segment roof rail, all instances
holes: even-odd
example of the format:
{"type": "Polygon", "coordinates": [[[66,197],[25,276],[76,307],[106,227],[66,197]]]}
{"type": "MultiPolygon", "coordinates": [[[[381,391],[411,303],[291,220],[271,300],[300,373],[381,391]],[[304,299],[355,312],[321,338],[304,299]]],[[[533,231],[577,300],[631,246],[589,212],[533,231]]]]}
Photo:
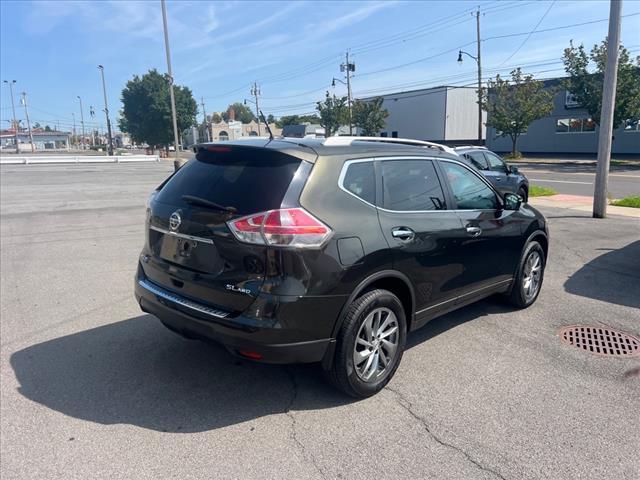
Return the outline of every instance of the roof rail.
{"type": "Polygon", "coordinates": [[[412,139],[400,138],[378,137],[356,136],[333,136],[325,139],[323,144],[326,146],[347,146],[356,141],[372,142],[389,143],[393,143],[434,148],[447,153],[455,153],[453,149],[444,145],[432,142],[412,139]]]}

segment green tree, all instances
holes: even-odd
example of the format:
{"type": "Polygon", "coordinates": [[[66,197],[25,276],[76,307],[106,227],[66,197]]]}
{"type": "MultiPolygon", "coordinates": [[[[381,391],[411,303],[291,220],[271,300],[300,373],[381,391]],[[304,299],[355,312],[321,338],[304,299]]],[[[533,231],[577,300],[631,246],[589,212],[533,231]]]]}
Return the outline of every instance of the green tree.
{"type": "Polygon", "coordinates": [[[550,89],[545,89],[542,82],[534,80],[532,75],[523,74],[519,67],[511,72],[511,80],[506,80],[497,75],[495,80],[488,80],[488,89],[483,90],[483,107],[487,112],[487,126],[495,128],[499,137],[510,137],[512,144],[512,155],[517,156],[517,141],[520,135],[525,132],[530,124],[534,121],[550,114],[553,109],[553,103],[554,91],[550,89]]]}
{"type": "Polygon", "coordinates": [[[283,116],[276,120],[276,124],[278,128],[282,128],[287,125],[296,125],[305,123],[316,124],[320,124],[320,117],[314,114],[310,115],[293,115],[283,116]]]}
{"type": "Polygon", "coordinates": [[[385,119],[389,116],[388,110],[382,107],[383,97],[376,97],[375,99],[368,101],[356,100],[352,106],[352,112],[354,125],[362,129],[362,135],[367,136],[375,136],[378,132],[384,128],[386,123],[385,119]]]}
{"type": "Polygon", "coordinates": [[[225,112],[222,112],[222,116],[225,122],[229,122],[229,114],[232,107],[235,114],[235,120],[243,123],[244,124],[249,123],[253,120],[255,120],[255,117],[250,107],[243,104],[244,103],[236,102],[229,106],[225,112]]]}
{"type": "MultiPolygon", "coordinates": [[[[601,104],[606,62],[607,41],[603,40],[600,45],[594,45],[590,52],[586,52],[583,45],[576,47],[570,41],[570,46],[564,50],[563,62],[565,66],[565,70],[569,77],[565,83],[565,87],[590,114],[594,122],[599,123],[601,114],[601,104]]],[[[620,46],[616,94],[614,114],[614,128],[619,127],[625,120],[640,120],[640,55],[633,60],[624,46],[620,46]]]]}
{"type": "Polygon", "coordinates": [[[348,120],[347,97],[341,97],[339,98],[334,95],[330,95],[327,90],[325,100],[322,102],[317,102],[317,109],[319,113],[320,120],[320,124],[325,130],[325,137],[333,136],[341,125],[345,124],[348,120]]]}
{"type": "Polygon", "coordinates": [[[39,122],[35,122],[33,126],[33,129],[40,129],[42,128],[39,122]]]}
{"type": "Polygon", "coordinates": [[[222,122],[223,120],[222,115],[221,117],[220,113],[215,112],[211,117],[211,122],[217,124],[222,122]]]}
{"type": "MultiPolygon", "coordinates": [[[[146,143],[154,147],[164,146],[168,147],[174,140],[169,88],[170,84],[167,77],[152,69],[141,77],[135,75],[132,80],[128,81],[122,92],[123,109],[118,123],[121,130],[130,134],[135,143],[146,143]]],[[[178,131],[181,132],[196,124],[197,105],[190,88],[174,85],[174,90],[178,131]]]]}
{"type": "Polygon", "coordinates": [[[274,116],[271,114],[270,113],[267,117],[267,123],[271,124],[275,122],[276,121],[274,116]]]}
{"type": "Polygon", "coordinates": [[[50,132],[53,131],[49,125],[47,125],[44,127],[44,131],[46,132],[50,132]]]}

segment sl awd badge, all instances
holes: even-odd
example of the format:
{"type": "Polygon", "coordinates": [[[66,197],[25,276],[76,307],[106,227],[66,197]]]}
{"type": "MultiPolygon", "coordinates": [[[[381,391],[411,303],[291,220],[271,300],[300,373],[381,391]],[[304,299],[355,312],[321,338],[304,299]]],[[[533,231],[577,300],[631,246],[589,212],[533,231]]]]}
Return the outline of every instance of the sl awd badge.
{"type": "Polygon", "coordinates": [[[249,295],[252,293],[250,289],[241,288],[231,284],[226,284],[226,289],[232,291],[249,295]]]}
{"type": "Polygon", "coordinates": [[[175,211],[170,215],[169,220],[169,225],[172,231],[177,231],[182,221],[181,216],[179,211],[175,211]]]}

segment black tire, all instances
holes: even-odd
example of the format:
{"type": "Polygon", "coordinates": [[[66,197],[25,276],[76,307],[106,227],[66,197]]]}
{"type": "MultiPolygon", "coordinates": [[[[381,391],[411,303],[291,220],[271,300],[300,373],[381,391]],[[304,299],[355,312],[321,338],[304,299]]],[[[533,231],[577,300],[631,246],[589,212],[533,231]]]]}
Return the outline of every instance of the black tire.
{"type": "Polygon", "coordinates": [[[539,295],[542,286],[546,264],[546,260],[543,248],[537,241],[531,241],[526,246],[524,250],[519,264],[517,273],[510,291],[508,298],[509,303],[519,309],[527,308],[534,303],[539,295]],[[537,254],[540,260],[540,269],[538,285],[532,295],[527,295],[525,284],[525,280],[527,264],[532,255],[537,254]]]}
{"type": "Polygon", "coordinates": [[[337,388],[348,395],[358,398],[365,398],[373,395],[382,389],[390,381],[398,367],[402,357],[406,340],[406,318],[404,309],[399,299],[389,291],[379,289],[364,293],[350,305],[337,337],[334,358],[331,368],[326,373],[329,381],[337,388]],[[356,347],[356,337],[368,316],[375,311],[387,311],[381,309],[387,309],[394,313],[397,321],[397,345],[395,353],[386,366],[381,372],[368,381],[363,380],[356,370],[354,358],[354,351],[356,347]]]}
{"type": "Polygon", "coordinates": [[[524,203],[527,203],[528,201],[528,193],[525,187],[523,186],[521,186],[518,191],[517,194],[518,195],[522,198],[524,203]]]}

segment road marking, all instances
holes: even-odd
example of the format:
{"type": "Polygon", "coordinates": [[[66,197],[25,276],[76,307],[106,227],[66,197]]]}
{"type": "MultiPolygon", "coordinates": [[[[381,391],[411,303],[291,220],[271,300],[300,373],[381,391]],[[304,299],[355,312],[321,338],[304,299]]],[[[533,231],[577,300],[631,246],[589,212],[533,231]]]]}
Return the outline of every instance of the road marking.
{"type": "MultiPolygon", "coordinates": [[[[540,170],[522,169],[523,172],[530,174],[536,174],[538,173],[543,174],[566,175],[585,175],[594,176],[595,172],[591,173],[587,172],[561,172],[549,170],[540,170]]],[[[609,177],[628,178],[640,178],[640,175],[626,174],[621,174],[609,173],[609,177]]]]}
{"type": "Polygon", "coordinates": [[[532,178],[528,180],[540,182],[562,183],[574,184],[593,185],[593,182],[589,182],[569,181],[554,180],[540,179],[536,179],[532,178]]]}

